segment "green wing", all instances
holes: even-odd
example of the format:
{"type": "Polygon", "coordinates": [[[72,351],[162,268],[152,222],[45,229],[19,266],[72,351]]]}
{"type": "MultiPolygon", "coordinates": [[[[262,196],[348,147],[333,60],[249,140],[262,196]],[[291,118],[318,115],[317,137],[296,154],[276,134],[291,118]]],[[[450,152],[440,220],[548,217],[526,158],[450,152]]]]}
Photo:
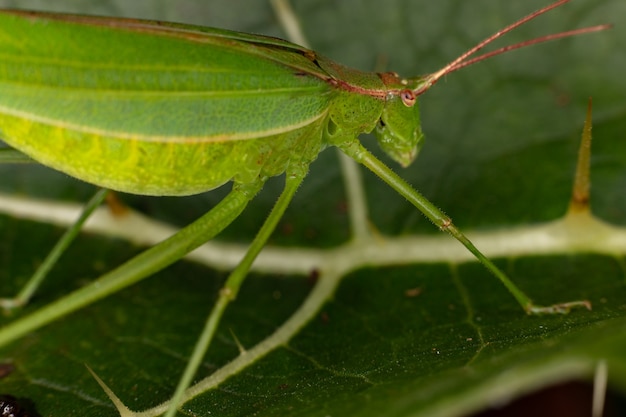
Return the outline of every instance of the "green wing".
{"type": "Polygon", "coordinates": [[[124,191],[145,194],[190,194],[213,188],[229,180],[250,181],[260,175],[277,175],[284,171],[291,158],[286,154],[306,145],[306,139],[319,143],[312,156],[321,147],[321,130],[333,92],[309,51],[284,41],[220,30],[133,20],[95,18],[9,11],[0,13],[0,130],[3,140],[48,165],[92,183],[124,191]]]}

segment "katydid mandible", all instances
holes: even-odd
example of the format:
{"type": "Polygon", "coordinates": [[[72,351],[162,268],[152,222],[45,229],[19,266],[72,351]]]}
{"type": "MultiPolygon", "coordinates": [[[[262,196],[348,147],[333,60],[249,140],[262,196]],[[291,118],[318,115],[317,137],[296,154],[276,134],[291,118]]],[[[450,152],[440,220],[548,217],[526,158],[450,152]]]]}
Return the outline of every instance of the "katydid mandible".
{"type": "MultiPolygon", "coordinates": [[[[206,336],[196,351],[204,353],[227,304],[234,299],[254,259],[265,244],[317,154],[326,147],[334,146],[373,172],[414,205],[437,226],[457,239],[506,286],[528,314],[564,313],[577,306],[589,307],[588,301],[574,301],[538,307],[452,224],[451,220],[362,146],[357,136],[373,131],[383,152],[404,167],[414,160],[423,142],[417,99],[443,76],[491,56],[539,42],[606,29],[606,24],[547,36],[502,48],[475,58],[469,58],[493,40],[532,19],[569,1],[560,0],[522,19],[486,39],[437,72],[423,77],[403,78],[394,73],[366,73],[339,65],[304,47],[274,38],[178,24],[15,11],[0,12],[0,51],[0,123],[1,139],[39,162],[95,185],[124,192],[149,195],[187,195],[207,191],[233,180],[233,190],[218,206],[181,232],[99,279],[97,292],[82,289],[0,331],[0,345],[135,282],[167,266],[212,237],[234,220],[269,177],[286,173],[286,188],[242,261],[228,279],[207,324],[206,336]],[[81,67],[84,77],[67,76],[66,66],[81,67]],[[115,54],[109,53],[108,44],[115,44],[115,54]]],[[[185,389],[202,355],[194,356],[178,389],[185,389]]]]}

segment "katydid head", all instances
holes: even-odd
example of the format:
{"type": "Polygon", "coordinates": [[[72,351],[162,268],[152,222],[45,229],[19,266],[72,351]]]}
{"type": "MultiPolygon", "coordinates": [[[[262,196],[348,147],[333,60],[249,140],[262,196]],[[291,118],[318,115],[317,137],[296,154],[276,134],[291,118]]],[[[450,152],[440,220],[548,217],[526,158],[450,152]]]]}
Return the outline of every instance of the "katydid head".
{"type": "Polygon", "coordinates": [[[404,167],[406,167],[413,162],[422,146],[424,136],[421,129],[421,125],[419,117],[419,106],[415,104],[416,98],[410,90],[406,90],[403,95],[397,95],[389,97],[386,102],[379,121],[374,132],[380,147],[387,155],[404,167]],[[411,106],[405,103],[406,99],[412,101],[411,106]]]}
{"type": "Polygon", "coordinates": [[[401,80],[394,73],[379,74],[389,89],[384,109],[375,132],[380,146],[390,157],[405,167],[412,163],[420,149],[423,141],[423,136],[420,124],[417,97],[427,91],[440,79],[448,74],[496,55],[535,44],[572,36],[609,29],[611,25],[605,24],[547,35],[500,48],[473,58],[469,57],[503,35],[531,20],[545,13],[570,1],[571,0],[559,0],[528,15],[490,36],[437,71],[428,75],[401,80]]]}

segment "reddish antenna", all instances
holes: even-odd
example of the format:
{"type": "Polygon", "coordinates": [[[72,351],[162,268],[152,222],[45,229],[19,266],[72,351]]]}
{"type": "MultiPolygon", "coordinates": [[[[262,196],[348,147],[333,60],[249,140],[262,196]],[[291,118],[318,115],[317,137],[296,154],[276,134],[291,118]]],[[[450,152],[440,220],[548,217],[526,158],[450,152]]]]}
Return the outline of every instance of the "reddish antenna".
{"type": "Polygon", "coordinates": [[[530,14],[488,37],[439,70],[423,78],[421,85],[412,92],[416,96],[422,94],[432,86],[445,75],[483,60],[506,52],[535,44],[572,36],[600,31],[608,29],[613,26],[609,24],[600,25],[547,35],[507,46],[498,49],[478,56],[470,59],[467,59],[492,42],[505,34],[535,18],[570,1],[571,0],[559,0],[530,14]]]}

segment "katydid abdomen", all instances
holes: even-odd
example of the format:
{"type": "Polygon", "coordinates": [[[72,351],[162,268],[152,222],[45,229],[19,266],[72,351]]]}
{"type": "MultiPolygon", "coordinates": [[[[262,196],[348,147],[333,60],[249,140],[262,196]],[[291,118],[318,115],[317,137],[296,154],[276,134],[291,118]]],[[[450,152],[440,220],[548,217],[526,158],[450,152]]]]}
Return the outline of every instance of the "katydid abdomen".
{"type": "Polygon", "coordinates": [[[321,125],[325,119],[319,119],[302,128],[281,134],[252,140],[204,141],[200,138],[186,142],[141,140],[137,138],[115,138],[109,134],[105,136],[94,133],[89,133],[45,123],[35,122],[4,114],[0,116],[1,133],[6,142],[42,163],[80,179],[111,189],[145,195],[188,195],[210,190],[232,180],[243,183],[251,182],[261,176],[279,175],[284,172],[290,160],[288,150],[318,148],[309,158],[315,158],[321,146],[321,125]],[[28,138],[28,141],[15,142],[12,138],[28,138]],[[317,133],[317,137],[310,135],[317,133]]]}

